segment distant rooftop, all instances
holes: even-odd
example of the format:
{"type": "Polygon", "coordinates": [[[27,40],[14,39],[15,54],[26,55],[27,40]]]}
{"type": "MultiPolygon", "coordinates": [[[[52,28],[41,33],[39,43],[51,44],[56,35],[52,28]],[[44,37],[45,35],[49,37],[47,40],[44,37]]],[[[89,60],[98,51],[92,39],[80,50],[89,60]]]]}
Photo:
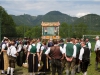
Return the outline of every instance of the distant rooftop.
{"type": "Polygon", "coordinates": [[[41,25],[44,26],[59,26],[60,25],[59,21],[57,22],[42,22],[41,25]]]}

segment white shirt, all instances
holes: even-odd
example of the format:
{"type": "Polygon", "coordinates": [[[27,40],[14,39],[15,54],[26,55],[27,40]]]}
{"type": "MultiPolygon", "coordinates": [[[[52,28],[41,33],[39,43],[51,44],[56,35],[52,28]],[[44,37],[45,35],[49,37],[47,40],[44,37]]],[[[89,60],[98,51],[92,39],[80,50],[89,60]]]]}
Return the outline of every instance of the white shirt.
{"type": "Polygon", "coordinates": [[[22,45],[20,43],[18,46],[17,52],[20,52],[22,48],[22,45]]]}
{"type": "Polygon", "coordinates": [[[17,51],[15,47],[16,46],[10,46],[9,48],[8,46],[7,54],[13,56],[14,57],[18,57],[15,55],[17,52],[17,51]]]}
{"type": "Polygon", "coordinates": [[[63,51],[64,49],[65,55],[66,53],[66,48],[67,44],[64,44],[63,51]]]}
{"type": "Polygon", "coordinates": [[[23,49],[27,50],[27,46],[29,45],[25,45],[24,44],[23,49]]]}
{"type": "Polygon", "coordinates": [[[41,44],[42,43],[38,42],[36,48],[37,48],[37,52],[40,52],[40,48],[41,44]]]}
{"type": "Polygon", "coordinates": [[[89,50],[91,49],[91,44],[92,43],[88,42],[87,41],[89,50]]]}
{"type": "Polygon", "coordinates": [[[7,45],[6,44],[2,44],[2,50],[4,50],[7,45]]]}
{"type": "Polygon", "coordinates": [[[7,55],[10,55],[10,47],[8,47],[7,51],[7,55]]]}
{"type": "Polygon", "coordinates": [[[97,40],[95,46],[94,51],[98,50],[97,49],[97,47],[100,51],[100,40],[97,40]]]}
{"type": "MultiPolygon", "coordinates": [[[[45,53],[47,56],[50,52],[50,46],[45,53]]],[[[63,49],[62,48],[61,46],[60,49],[60,50],[63,55],[65,53],[63,49]]],[[[56,46],[55,44],[54,46],[56,46]]]]}
{"type": "MultiPolygon", "coordinates": [[[[77,48],[74,44],[73,47],[74,51],[72,57],[76,58],[76,54],[77,48]]],[[[64,50],[66,56],[66,48],[67,44],[64,44],[63,50],[64,50]]]]}
{"type": "Polygon", "coordinates": [[[44,46],[42,46],[41,49],[42,52],[44,50],[44,46]]]}
{"type": "Polygon", "coordinates": [[[84,48],[82,47],[80,51],[79,60],[83,60],[82,59],[84,52],[84,48]]]}

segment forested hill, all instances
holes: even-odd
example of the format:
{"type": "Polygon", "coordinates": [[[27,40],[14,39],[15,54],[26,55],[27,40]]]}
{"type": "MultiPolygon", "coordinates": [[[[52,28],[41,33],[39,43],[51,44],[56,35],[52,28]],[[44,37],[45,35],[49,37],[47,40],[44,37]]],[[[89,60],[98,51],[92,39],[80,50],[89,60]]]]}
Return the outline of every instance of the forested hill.
{"type": "Polygon", "coordinates": [[[16,16],[15,15],[11,15],[13,19],[17,26],[18,25],[33,25],[31,26],[36,25],[41,25],[42,20],[43,21],[50,22],[59,21],[60,23],[64,23],[63,22],[68,24],[75,25],[80,23],[84,23],[85,24],[89,26],[87,27],[100,27],[100,15],[94,14],[90,14],[83,16],[79,18],[75,17],[72,17],[66,14],[62,13],[58,11],[51,11],[49,12],[44,15],[32,16],[27,14],[16,16]]]}
{"type": "Polygon", "coordinates": [[[33,22],[36,18],[36,16],[33,16],[26,14],[22,15],[16,16],[15,15],[11,15],[13,19],[17,26],[18,25],[33,25],[33,22]]]}
{"type": "Polygon", "coordinates": [[[17,26],[18,25],[40,25],[42,21],[47,21],[51,22],[58,21],[61,23],[64,22],[68,24],[70,24],[74,22],[76,19],[77,21],[77,17],[72,17],[66,14],[64,14],[58,11],[51,11],[49,12],[44,15],[33,16],[26,14],[17,16],[13,15],[11,15],[13,19],[17,26]]]}
{"type": "Polygon", "coordinates": [[[78,23],[83,23],[87,25],[88,25],[88,27],[92,29],[96,28],[99,29],[100,27],[100,15],[94,14],[89,14],[84,16],[80,18],[78,18],[74,23],[73,21],[73,25],[80,24],[78,23]]]}

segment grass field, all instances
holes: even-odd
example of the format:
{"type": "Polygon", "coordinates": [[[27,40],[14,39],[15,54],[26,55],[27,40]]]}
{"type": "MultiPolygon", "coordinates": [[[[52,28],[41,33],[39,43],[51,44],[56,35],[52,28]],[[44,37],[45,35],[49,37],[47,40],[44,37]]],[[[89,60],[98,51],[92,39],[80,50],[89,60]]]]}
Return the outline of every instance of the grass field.
{"type": "MultiPolygon", "coordinates": [[[[87,75],[100,75],[100,71],[99,73],[100,69],[100,63],[99,66],[99,70],[97,72],[95,69],[95,52],[93,51],[94,47],[94,43],[92,43],[92,47],[91,58],[91,64],[88,68],[87,75]]],[[[15,70],[15,74],[13,75],[30,75],[28,73],[28,69],[26,68],[16,66],[15,70]]],[[[75,75],[82,75],[82,73],[78,73],[75,75]]],[[[66,75],[65,71],[64,73],[63,71],[63,75],[66,75]]],[[[45,74],[47,75],[51,75],[50,72],[49,74],[45,74]]]]}
{"type": "MultiPolygon", "coordinates": [[[[93,51],[91,54],[91,64],[88,68],[87,74],[88,73],[87,75],[100,75],[100,71],[99,73],[100,69],[100,64],[99,66],[99,70],[97,71],[95,71],[95,53],[93,51]]],[[[17,66],[15,70],[15,75],[29,75],[28,72],[27,68],[19,67],[17,66]]],[[[75,75],[82,75],[82,73],[78,73],[75,75]]],[[[63,75],[66,75],[64,71],[63,75]]],[[[50,74],[45,74],[48,75],[52,75],[50,74]]]]}

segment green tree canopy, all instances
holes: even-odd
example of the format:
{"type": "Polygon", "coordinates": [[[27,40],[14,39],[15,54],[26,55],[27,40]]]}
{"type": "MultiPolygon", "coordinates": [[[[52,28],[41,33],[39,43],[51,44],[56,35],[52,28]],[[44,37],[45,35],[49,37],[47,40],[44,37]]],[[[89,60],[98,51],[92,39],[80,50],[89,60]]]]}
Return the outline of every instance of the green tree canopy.
{"type": "Polygon", "coordinates": [[[16,29],[15,28],[16,26],[11,16],[7,14],[8,13],[4,10],[5,9],[0,6],[0,16],[1,20],[0,18],[1,22],[1,36],[3,37],[4,36],[11,37],[15,37],[16,35],[16,29]]]}
{"type": "Polygon", "coordinates": [[[88,33],[87,25],[83,23],[79,23],[81,24],[74,25],[74,29],[73,34],[74,32],[73,37],[75,37],[82,38],[82,34],[83,35],[88,33]]]}

